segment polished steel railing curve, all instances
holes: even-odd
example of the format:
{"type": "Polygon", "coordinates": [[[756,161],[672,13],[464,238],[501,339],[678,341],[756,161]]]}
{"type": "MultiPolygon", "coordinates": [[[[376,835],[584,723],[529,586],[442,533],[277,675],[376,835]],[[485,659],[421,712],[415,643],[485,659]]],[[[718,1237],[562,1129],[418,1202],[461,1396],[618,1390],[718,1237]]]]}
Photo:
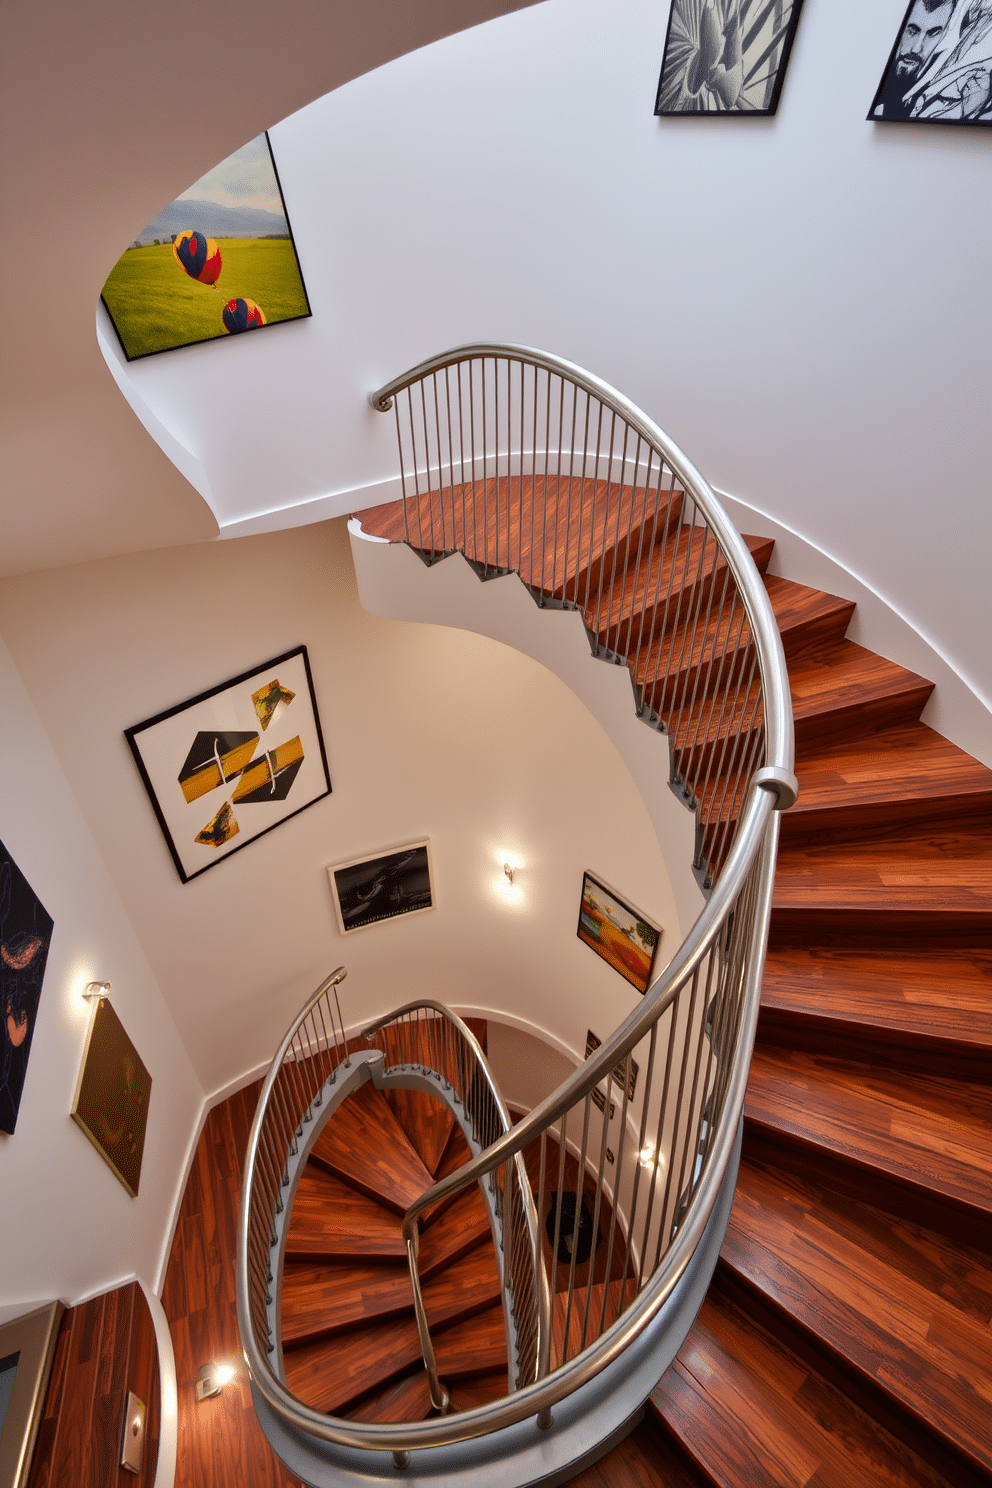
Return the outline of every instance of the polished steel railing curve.
{"type": "MultiPolygon", "coordinates": [[[[403,495],[387,535],[406,541],[428,562],[460,550],[484,577],[516,571],[539,603],[581,610],[595,654],[631,668],[639,715],[669,737],[672,785],[697,815],[695,870],[710,896],[685,941],[634,1011],[558,1090],[456,1172],[428,1190],[406,1215],[412,1233],[419,1213],[473,1183],[497,1181],[529,1159],[539,1221],[547,1226],[543,1268],[552,1302],[534,1377],[486,1407],[401,1425],[370,1425],[323,1416],[292,1397],[253,1328],[265,1266],[239,1254],[238,1293],[242,1340],[255,1388],[281,1420],[313,1440],[398,1454],[482,1436],[530,1417],[550,1427],[553,1407],[616,1360],[660,1312],[691,1261],[717,1199],[736,1141],[757,1017],[780,811],[796,799],[790,694],[779,632],[750,552],[700,473],[655,423],[608,385],[564,360],[526,348],[481,343],[432,358],[371,395],[374,408],[395,411],[403,495]],[[593,1231],[591,1260],[577,1262],[579,1230],[587,1222],[593,1231]]],[[[261,1144],[257,1118],[248,1162],[261,1144]]],[[[258,1190],[271,1203],[271,1180],[258,1190]]]]}
{"type": "MultiPolygon", "coordinates": [[[[363,1029],[362,1037],[384,1054],[383,1077],[418,1069],[441,1085],[449,1104],[462,1116],[473,1146],[486,1151],[511,1130],[512,1120],[477,1039],[461,1018],[439,1002],[423,999],[396,1010],[363,1029]]],[[[549,1343],[550,1305],[542,1263],[536,1208],[523,1159],[518,1152],[508,1163],[487,1167],[484,1175],[493,1214],[511,1354],[510,1389],[517,1389],[539,1377],[546,1365],[549,1343]]],[[[424,1305],[418,1265],[419,1217],[428,1206],[418,1201],[407,1212],[403,1224],[419,1336],[434,1409],[445,1410],[449,1400],[439,1378],[424,1305]]]]}

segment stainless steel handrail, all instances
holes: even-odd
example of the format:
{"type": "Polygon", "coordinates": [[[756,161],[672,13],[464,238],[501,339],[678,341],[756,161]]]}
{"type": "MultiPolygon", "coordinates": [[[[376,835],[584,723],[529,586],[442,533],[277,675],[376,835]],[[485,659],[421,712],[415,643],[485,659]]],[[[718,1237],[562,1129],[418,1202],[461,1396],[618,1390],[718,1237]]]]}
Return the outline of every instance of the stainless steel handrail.
{"type": "MultiPolygon", "coordinates": [[[[584,608],[600,628],[599,653],[630,662],[632,622],[624,632],[622,598],[629,582],[655,583],[655,605],[665,605],[660,630],[636,638],[637,664],[675,634],[680,650],[643,684],[642,711],[672,735],[673,782],[708,825],[698,833],[697,862],[712,882],[711,896],[682,946],[637,1007],[578,1071],[519,1124],[419,1199],[408,1219],[473,1183],[522,1164],[525,1147],[540,1142],[540,1213],[545,1212],[547,1151],[557,1142],[559,1201],[568,1156],[577,1175],[572,1261],[563,1293],[564,1339],[556,1368],[543,1358],[536,1379],[489,1406],[420,1422],[372,1426],[327,1417],[296,1400],[272,1371],[250,1328],[242,1335],[254,1385],[277,1416],[307,1435],[343,1446],[400,1453],[480,1436],[534,1415],[547,1426],[552,1407],[615,1360],[656,1316],[687,1267],[713,1210],[736,1139],[757,1016],[777,838],[777,812],[796,800],[790,696],[779,632],[750,554],[703,477],[657,425],[618,392],[573,364],[530,348],[480,343],[426,361],[370,396],[375,409],[396,408],[407,539],[429,559],[460,548],[487,572],[517,571],[540,599],[584,608]],[[601,1304],[592,1309],[592,1265],[581,1319],[574,1253],[586,1180],[595,1186],[593,1231],[612,1204],[601,1304]],[[625,1138],[636,1107],[631,1086],[633,1052],[648,1039],[632,1179],[606,1144],[611,1129],[625,1138]],[[588,1151],[592,1104],[602,1113],[598,1166],[588,1151]],[[721,771],[733,777],[733,793],[713,805],[721,771]],[[557,581],[562,518],[567,561],[557,581]],[[538,394],[547,401],[541,450],[538,394]],[[605,1180],[607,1161],[617,1162],[611,1191],[605,1180]],[[622,1275],[614,1280],[613,1253],[622,1258],[622,1275]],[[399,420],[403,394],[410,434],[399,420]],[[712,700],[723,690],[722,712],[715,714],[712,700]],[[618,1315],[607,1320],[610,1289],[618,1315]],[[671,554],[663,593],[663,557],[671,554]]],[[[250,1280],[239,1251],[239,1322],[250,1280]]],[[[552,1250],[565,1236],[559,1203],[552,1250]]]]}
{"type": "MultiPolygon", "coordinates": [[[[411,1062],[399,1056],[390,1064],[390,1034],[397,1039],[397,1056],[424,1053],[423,1066],[447,1084],[470,1123],[475,1142],[487,1150],[512,1129],[513,1122],[479,1043],[464,1021],[443,1004],[430,999],[419,999],[379,1019],[362,1030],[363,1039],[371,1043],[379,1039],[385,1059],[384,1074],[411,1062]]],[[[550,1303],[542,1260],[536,1210],[523,1159],[518,1153],[508,1166],[503,1181],[490,1186],[501,1237],[504,1283],[510,1298],[517,1357],[510,1384],[514,1390],[546,1370],[549,1347],[550,1303]]],[[[449,1402],[438,1375],[418,1270],[419,1217],[434,1201],[416,1200],[404,1217],[402,1231],[409,1262],[418,1331],[434,1408],[444,1412],[449,1402]]],[[[488,1167],[485,1176],[492,1176],[496,1167],[488,1167]]]]}

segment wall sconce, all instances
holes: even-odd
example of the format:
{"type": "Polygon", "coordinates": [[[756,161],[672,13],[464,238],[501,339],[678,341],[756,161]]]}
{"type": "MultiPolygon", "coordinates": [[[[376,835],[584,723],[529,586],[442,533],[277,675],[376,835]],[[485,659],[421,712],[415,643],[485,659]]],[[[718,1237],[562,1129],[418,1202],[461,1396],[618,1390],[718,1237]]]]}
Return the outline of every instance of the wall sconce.
{"type": "Polygon", "coordinates": [[[647,1145],[638,1152],[638,1161],[643,1167],[650,1168],[656,1166],[664,1166],[665,1159],[663,1154],[658,1154],[652,1146],[647,1145]]]}
{"type": "Polygon", "coordinates": [[[504,874],[509,885],[513,885],[514,867],[508,862],[503,862],[503,868],[504,874]]]}
{"type": "Polygon", "coordinates": [[[82,994],[83,998],[90,1001],[100,1001],[110,997],[112,985],[109,981],[103,982],[91,981],[86,984],[82,994]]]}
{"type": "Polygon", "coordinates": [[[196,1400],[200,1402],[220,1394],[224,1386],[230,1382],[235,1373],[234,1367],[229,1364],[212,1362],[202,1366],[198,1372],[195,1384],[196,1400]]]}

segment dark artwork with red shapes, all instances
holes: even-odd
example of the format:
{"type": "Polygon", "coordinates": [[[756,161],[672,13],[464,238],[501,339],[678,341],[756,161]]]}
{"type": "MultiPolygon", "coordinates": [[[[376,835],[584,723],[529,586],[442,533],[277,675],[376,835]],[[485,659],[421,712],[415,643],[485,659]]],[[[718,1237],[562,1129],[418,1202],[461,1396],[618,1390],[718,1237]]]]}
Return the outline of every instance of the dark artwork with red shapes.
{"type": "Polygon", "coordinates": [[[52,920],[0,841],[0,1018],[0,1131],[12,1134],[15,1129],[32,1041],[53,925],[52,920]]]}

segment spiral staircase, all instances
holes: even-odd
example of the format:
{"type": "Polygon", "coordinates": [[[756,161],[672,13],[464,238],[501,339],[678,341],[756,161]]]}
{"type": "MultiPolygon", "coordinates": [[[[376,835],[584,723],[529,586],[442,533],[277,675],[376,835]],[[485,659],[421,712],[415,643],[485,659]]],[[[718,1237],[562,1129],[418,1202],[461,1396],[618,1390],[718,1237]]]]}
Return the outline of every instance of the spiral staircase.
{"type": "MultiPolygon", "coordinates": [[[[603,1481],[624,1482],[625,1446],[612,1443],[646,1411],[670,1464],[649,1480],[721,1485],[963,1485],[992,1483],[992,1103],[988,1086],[992,1034],[992,773],[920,722],[931,684],[845,639],[854,605],[766,572],[774,544],[747,536],[788,665],[801,795],[783,819],[739,1161],[727,1132],[721,1172],[709,1168],[722,1100],[687,1097],[693,1116],[666,1225],[712,1257],[685,1306],[647,1389],[629,1396],[602,1439],[539,1472],[531,1460],[514,1481],[562,1481],[613,1445],[603,1481]]],[[[476,1083],[436,1031],[441,1013],[404,1013],[402,1059],[394,1048],[381,1066],[331,1018],[280,1052],[299,1071],[322,1045],[356,1067],[308,1135],[292,1114],[282,1124],[298,1150],[270,1180],[291,1198],[269,1241],[279,1258],[253,1320],[239,1295],[242,1338],[270,1329],[277,1372],[316,1433],[327,1415],[359,1478],[361,1454],[339,1423],[381,1427],[394,1472],[416,1473],[421,1438],[402,1446],[403,1424],[477,1421],[523,1392],[549,1437],[568,1413],[535,1393],[546,1374],[577,1372],[604,1339],[637,1348],[625,1326],[643,1286],[635,1189],[609,1188],[588,1132],[591,1094],[629,1114],[624,1072],[613,1079],[619,1029],[574,1100],[584,1102],[585,1127],[524,1120],[516,1148],[509,1122],[466,1121],[476,1083]],[[592,1264],[558,1266],[554,1195],[581,1180],[595,1232],[592,1264]],[[532,1336],[507,1279],[528,1235],[550,1284],[542,1366],[537,1292],[532,1336]]],[[[756,621],[723,605],[729,560],[698,556],[698,519],[684,520],[693,471],[666,489],[664,521],[648,517],[649,474],[630,478],[609,453],[606,479],[575,481],[574,404],[571,460],[549,471],[547,426],[541,509],[536,468],[483,467],[483,501],[448,461],[448,511],[440,440],[406,452],[415,488],[400,503],[361,514],[363,532],[411,546],[428,563],[460,550],[480,575],[516,571],[539,603],[580,609],[596,655],[628,664],[643,721],[668,733],[675,786],[697,814],[695,871],[715,902],[748,819],[744,789],[727,788],[728,748],[752,775],[767,697],[754,664],[756,621]]],[[[459,1481],[494,1481],[484,1432],[466,1427],[459,1481]]],[[[280,1399],[255,1389],[260,1420],[284,1459],[303,1475],[276,1420],[280,1399]]],[[[728,1044],[730,1026],[713,1001],[704,1030],[708,1059],[728,1044]]],[[[680,1283],[673,1279],[643,1332],[656,1328],[680,1283]]],[[[248,1184],[241,1247],[251,1276],[248,1184]]],[[[518,415],[506,382],[507,448],[518,415]]]]}

